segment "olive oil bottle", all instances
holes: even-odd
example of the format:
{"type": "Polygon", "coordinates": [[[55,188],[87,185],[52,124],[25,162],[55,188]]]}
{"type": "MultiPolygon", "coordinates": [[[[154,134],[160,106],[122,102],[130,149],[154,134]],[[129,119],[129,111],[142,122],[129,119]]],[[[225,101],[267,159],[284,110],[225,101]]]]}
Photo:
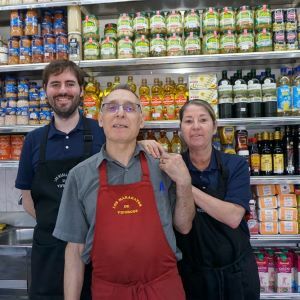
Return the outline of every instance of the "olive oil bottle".
{"type": "Polygon", "coordinates": [[[128,76],[127,84],[130,88],[133,93],[135,93],[137,89],[136,85],[133,80],[133,76],[128,76]]]}
{"type": "Polygon", "coordinates": [[[179,112],[182,106],[186,103],[187,99],[187,90],[186,86],[184,82],[184,78],[183,77],[179,77],[178,80],[178,84],[176,85],[175,100],[175,119],[179,119],[179,112]]]}
{"type": "Polygon", "coordinates": [[[158,143],[160,143],[166,152],[171,152],[172,148],[171,150],[171,144],[166,134],[166,131],[162,130],[160,132],[160,136],[158,140],[158,143]]]}
{"type": "Polygon", "coordinates": [[[84,89],[83,107],[84,115],[85,117],[97,120],[100,106],[100,102],[97,93],[97,86],[94,78],[93,77],[89,77],[88,81],[84,89]]]}
{"type": "Polygon", "coordinates": [[[173,137],[171,141],[171,151],[172,153],[176,153],[180,154],[182,151],[182,143],[180,138],[178,134],[178,131],[174,131],[173,133],[173,137]]]}
{"type": "Polygon", "coordinates": [[[269,133],[267,132],[263,132],[262,136],[261,153],[261,175],[272,175],[273,168],[272,159],[272,150],[269,144],[269,133]]]}
{"type": "Polygon", "coordinates": [[[174,92],[174,88],[170,77],[167,77],[166,79],[166,83],[165,83],[163,92],[164,94],[163,107],[164,115],[164,119],[167,120],[174,120],[175,118],[175,111],[174,92]]]}
{"type": "Polygon", "coordinates": [[[151,106],[152,116],[152,120],[163,120],[163,90],[160,84],[160,82],[158,78],[155,78],[154,80],[154,84],[151,89],[151,106]]]}
{"type": "Polygon", "coordinates": [[[281,144],[281,135],[280,131],[275,131],[274,135],[274,139],[273,144],[274,142],[273,149],[273,171],[274,175],[283,175],[284,173],[284,153],[283,148],[281,144]]]}

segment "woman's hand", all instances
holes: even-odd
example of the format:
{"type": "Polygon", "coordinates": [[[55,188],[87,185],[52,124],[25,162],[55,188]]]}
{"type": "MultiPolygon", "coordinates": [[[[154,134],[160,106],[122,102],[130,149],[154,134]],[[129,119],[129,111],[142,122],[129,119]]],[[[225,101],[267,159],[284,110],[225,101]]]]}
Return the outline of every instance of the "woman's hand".
{"type": "Polygon", "coordinates": [[[160,144],[154,140],[140,140],[142,141],[138,141],[138,142],[144,149],[147,153],[151,155],[155,158],[160,158],[161,156],[165,151],[161,144],[160,144]]]}

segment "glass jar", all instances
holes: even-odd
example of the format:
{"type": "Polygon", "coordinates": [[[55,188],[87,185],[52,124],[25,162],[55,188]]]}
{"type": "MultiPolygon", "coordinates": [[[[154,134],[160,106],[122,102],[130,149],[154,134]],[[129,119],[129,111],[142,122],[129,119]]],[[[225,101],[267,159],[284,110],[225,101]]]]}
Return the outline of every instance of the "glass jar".
{"type": "Polygon", "coordinates": [[[167,56],[167,43],[164,35],[162,34],[154,34],[151,39],[150,42],[150,55],[153,57],[167,56]]]}
{"type": "Polygon", "coordinates": [[[269,30],[265,29],[262,29],[258,31],[255,38],[256,50],[258,52],[272,51],[273,49],[272,38],[272,34],[269,30]]]}
{"type": "Polygon", "coordinates": [[[8,64],[8,47],[6,42],[4,42],[1,38],[0,43],[0,65],[4,65],[8,64]]]}
{"type": "Polygon", "coordinates": [[[269,30],[272,29],[272,17],[270,7],[267,5],[261,5],[255,8],[255,30],[263,29],[264,28],[269,30]]]}
{"type": "Polygon", "coordinates": [[[219,39],[219,35],[216,31],[205,34],[203,37],[202,44],[202,48],[203,54],[217,54],[219,53],[220,45],[219,39]]]}
{"type": "Polygon", "coordinates": [[[55,35],[51,34],[47,34],[45,35],[44,36],[44,61],[45,63],[50,62],[56,59],[56,42],[55,35]]]}
{"type": "Polygon", "coordinates": [[[133,43],[129,36],[127,36],[120,39],[117,44],[117,55],[119,59],[124,59],[133,58],[133,43]]]}
{"type": "Polygon", "coordinates": [[[254,25],[254,14],[250,6],[241,6],[238,10],[236,18],[236,26],[237,30],[242,31],[240,30],[247,29],[252,30],[254,25]]]}
{"type": "Polygon", "coordinates": [[[294,8],[287,8],[285,12],[285,30],[288,31],[292,31],[297,30],[297,10],[294,8]]]}
{"type": "Polygon", "coordinates": [[[8,64],[19,64],[19,55],[20,51],[19,46],[19,38],[17,37],[12,37],[9,39],[8,46],[8,64]]]}
{"type": "Polygon", "coordinates": [[[68,44],[69,60],[76,61],[78,61],[82,59],[82,37],[80,33],[76,32],[69,32],[68,35],[68,44]]]}
{"type": "Polygon", "coordinates": [[[220,39],[220,53],[224,54],[227,53],[236,53],[237,51],[236,35],[230,30],[229,30],[222,33],[220,39]]]}
{"type": "Polygon", "coordinates": [[[26,13],[25,21],[25,25],[24,34],[27,35],[37,35],[38,33],[38,17],[37,10],[33,9],[28,9],[26,13]]]}
{"type": "Polygon", "coordinates": [[[254,52],[255,50],[255,41],[254,36],[252,31],[247,29],[243,29],[242,32],[239,33],[237,39],[237,49],[239,53],[254,52]]]}
{"type": "Polygon", "coordinates": [[[149,18],[147,13],[143,12],[137,12],[133,20],[133,29],[135,34],[146,35],[148,35],[150,30],[149,22],[149,18]]]}
{"type": "Polygon", "coordinates": [[[171,33],[182,34],[183,32],[182,14],[178,11],[173,10],[169,12],[168,11],[166,18],[167,35],[168,34],[173,34],[171,33]]]}
{"type": "Polygon", "coordinates": [[[37,35],[33,35],[35,36],[32,36],[32,63],[43,63],[44,59],[44,51],[43,40],[42,36],[37,35]]]}
{"type": "Polygon", "coordinates": [[[134,45],[134,57],[137,58],[149,57],[150,55],[150,45],[149,41],[146,36],[147,35],[137,35],[135,36],[134,45]]]}
{"type": "Polygon", "coordinates": [[[117,36],[118,38],[122,38],[127,36],[130,38],[134,37],[133,36],[133,32],[132,19],[130,15],[125,13],[124,13],[120,15],[117,21],[117,36]]]}
{"type": "Polygon", "coordinates": [[[31,37],[27,36],[22,36],[20,39],[20,56],[19,63],[22,64],[30,64],[32,61],[32,54],[31,41],[31,37]]]}
{"type": "Polygon", "coordinates": [[[98,22],[97,18],[93,15],[86,15],[85,19],[82,22],[82,27],[83,37],[84,39],[88,39],[90,37],[95,39],[99,39],[99,33],[98,22]]]}
{"type": "Polygon", "coordinates": [[[18,91],[18,95],[17,93],[18,99],[22,99],[23,98],[28,99],[29,94],[29,90],[28,81],[25,79],[20,79],[18,83],[17,89],[18,91]]]}
{"type": "Polygon", "coordinates": [[[184,49],[183,40],[181,36],[179,34],[173,33],[174,34],[169,34],[167,40],[167,56],[177,56],[184,55],[184,49]]]}
{"type": "Polygon", "coordinates": [[[165,18],[164,13],[158,10],[159,11],[155,11],[150,14],[150,30],[151,34],[166,34],[167,30],[165,18]]]}
{"type": "Polygon", "coordinates": [[[235,31],[236,27],[236,22],[235,18],[236,14],[234,9],[231,7],[225,7],[221,9],[220,16],[220,31],[223,32],[228,30],[235,31]]]}
{"type": "Polygon", "coordinates": [[[68,39],[67,34],[63,33],[61,33],[56,36],[56,59],[61,60],[68,60],[68,39]]]}
{"type": "Polygon", "coordinates": [[[84,59],[87,60],[95,60],[99,59],[100,49],[99,42],[95,39],[91,37],[87,39],[86,39],[84,43],[84,59]]]}
{"type": "Polygon", "coordinates": [[[285,21],[284,10],[282,9],[274,9],[272,12],[272,21],[273,25],[272,26],[273,32],[280,31],[284,31],[285,29],[285,21]]]}
{"type": "Polygon", "coordinates": [[[200,20],[199,13],[194,9],[189,10],[191,11],[185,11],[184,16],[184,31],[187,32],[194,32],[199,33],[200,31],[200,20]]]}
{"type": "Polygon", "coordinates": [[[273,43],[274,51],[284,51],[286,50],[286,46],[285,31],[275,31],[277,32],[273,32],[273,43]]]}
{"type": "Polygon", "coordinates": [[[10,12],[10,36],[13,37],[18,37],[23,35],[23,19],[21,11],[15,10],[10,12]]]}
{"type": "Polygon", "coordinates": [[[101,59],[116,59],[117,57],[117,44],[115,39],[110,37],[111,36],[107,36],[103,38],[102,37],[101,46],[101,59]]]}
{"type": "Polygon", "coordinates": [[[105,24],[104,32],[104,36],[107,37],[109,37],[113,39],[117,39],[117,24],[113,23],[107,23],[109,24],[105,24]]]}
{"type": "Polygon", "coordinates": [[[41,30],[41,35],[43,36],[47,34],[53,34],[53,16],[51,12],[52,11],[46,10],[45,9],[42,13],[41,30]]]}
{"type": "Polygon", "coordinates": [[[286,42],[287,50],[298,50],[298,46],[297,31],[293,30],[291,31],[286,31],[286,42]]]}
{"type": "Polygon", "coordinates": [[[188,32],[185,39],[184,44],[184,54],[187,55],[197,55],[201,54],[201,46],[200,39],[198,34],[193,32],[188,32]]]}
{"type": "Polygon", "coordinates": [[[205,9],[203,13],[203,21],[202,19],[203,27],[203,33],[217,31],[215,32],[219,32],[220,27],[219,26],[219,14],[218,10],[212,7],[208,7],[210,8],[205,9]]]}
{"type": "Polygon", "coordinates": [[[66,26],[66,24],[64,14],[65,14],[64,10],[60,9],[54,11],[53,31],[53,33],[56,35],[63,33],[67,33],[66,26]]]}

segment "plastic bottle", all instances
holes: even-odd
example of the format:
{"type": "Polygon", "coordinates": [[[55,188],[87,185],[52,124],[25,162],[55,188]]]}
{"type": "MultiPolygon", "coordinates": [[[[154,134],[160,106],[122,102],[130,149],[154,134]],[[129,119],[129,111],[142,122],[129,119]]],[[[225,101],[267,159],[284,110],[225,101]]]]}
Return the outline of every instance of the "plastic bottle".
{"type": "Polygon", "coordinates": [[[152,120],[163,120],[163,91],[158,78],[155,78],[154,80],[154,84],[151,89],[151,106],[152,116],[152,120]]]}
{"type": "Polygon", "coordinates": [[[157,141],[157,139],[155,135],[154,131],[150,130],[147,131],[146,140],[153,140],[157,141]]]}
{"type": "Polygon", "coordinates": [[[178,134],[178,131],[174,131],[173,133],[173,137],[171,141],[171,151],[172,153],[176,153],[180,154],[182,151],[182,145],[181,140],[178,134]]]}
{"type": "Polygon", "coordinates": [[[151,105],[150,89],[148,85],[147,84],[147,79],[142,79],[141,85],[139,88],[139,93],[140,101],[142,106],[144,119],[145,121],[149,121],[152,120],[151,105]]]}
{"type": "Polygon", "coordinates": [[[300,67],[299,65],[296,69],[296,73],[293,82],[293,93],[292,114],[295,116],[300,116],[300,67]]]}
{"type": "Polygon", "coordinates": [[[114,81],[112,85],[112,89],[116,88],[119,84],[120,86],[120,77],[119,76],[115,76],[114,79],[114,81]]]}
{"type": "Polygon", "coordinates": [[[133,93],[135,93],[137,88],[136,85],[133,80],[133,76],[128,76],[127,84],[130,88],[133,93]]]}
{"type": "Polygon", "coordinates": [[[179,112],[182,106],[186,103],[187,99],[187,90],[186,86],[184,82],[184,78],[183,77],[179,77],[178,80],[178,84],[176,85],[175,100],[175,118],[178,119],[179,119],[179,112]]]}
{"type": "Polygon", "coordinates": [[[175,118],[175,109],[174,92],[174,88],[170,77],[166,77],[166,82],[164,86],[164,98],[163,102],[164,110],[164,119],[167,120],[174,120],[175,118]]]}
{"type": "Polygon", "coordinates": [[[287,72],[287,68],[281,68],[281,75],[277,82],[277,114],[280,116],[287,116],[291,115],[292,109],[292,98],[291,94],[290,77],[289,77],[287,72]]]}
{"type": "Polygon", "coordinates": [[[105,97],[109,95],[112,89],[112,83],[111,82],[107,82],[107,86],[105,90],[103,92],[103,96],[105,97]]]}
{"type": "Polygon", "coordinates": [[[171,144],[169,140],[166,135],[166,131],[162,130],[160,132],[160,136],[158,140],[158,144],[159,142],[167,152],[171,152],[171,144]]]}
{"type": "Polygon", "coordinates": [[[88,82],[85,87],[84,92],[83,106],[84,116],[88,118],[91,118],[96,120],[98,119],[99,107],[99,99],[97,93],[97,87],[95,81],[93,77],[89,77],[88,82]]]}

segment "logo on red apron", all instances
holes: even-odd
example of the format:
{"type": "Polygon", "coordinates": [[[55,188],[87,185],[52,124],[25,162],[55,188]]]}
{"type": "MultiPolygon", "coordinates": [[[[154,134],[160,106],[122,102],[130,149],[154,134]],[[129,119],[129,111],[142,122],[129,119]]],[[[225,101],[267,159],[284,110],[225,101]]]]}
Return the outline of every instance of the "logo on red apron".
{"type": "Polygon", "coordinates": [[[114,203],[112,207],[116,214],[119,215],[125,215],[136,214],[140,212],[140,208],[143,206],[141,200],[135,197],[136,196],[125,195],[121,197],[117,199],[119,200],[114,201],[114,203]]]}

